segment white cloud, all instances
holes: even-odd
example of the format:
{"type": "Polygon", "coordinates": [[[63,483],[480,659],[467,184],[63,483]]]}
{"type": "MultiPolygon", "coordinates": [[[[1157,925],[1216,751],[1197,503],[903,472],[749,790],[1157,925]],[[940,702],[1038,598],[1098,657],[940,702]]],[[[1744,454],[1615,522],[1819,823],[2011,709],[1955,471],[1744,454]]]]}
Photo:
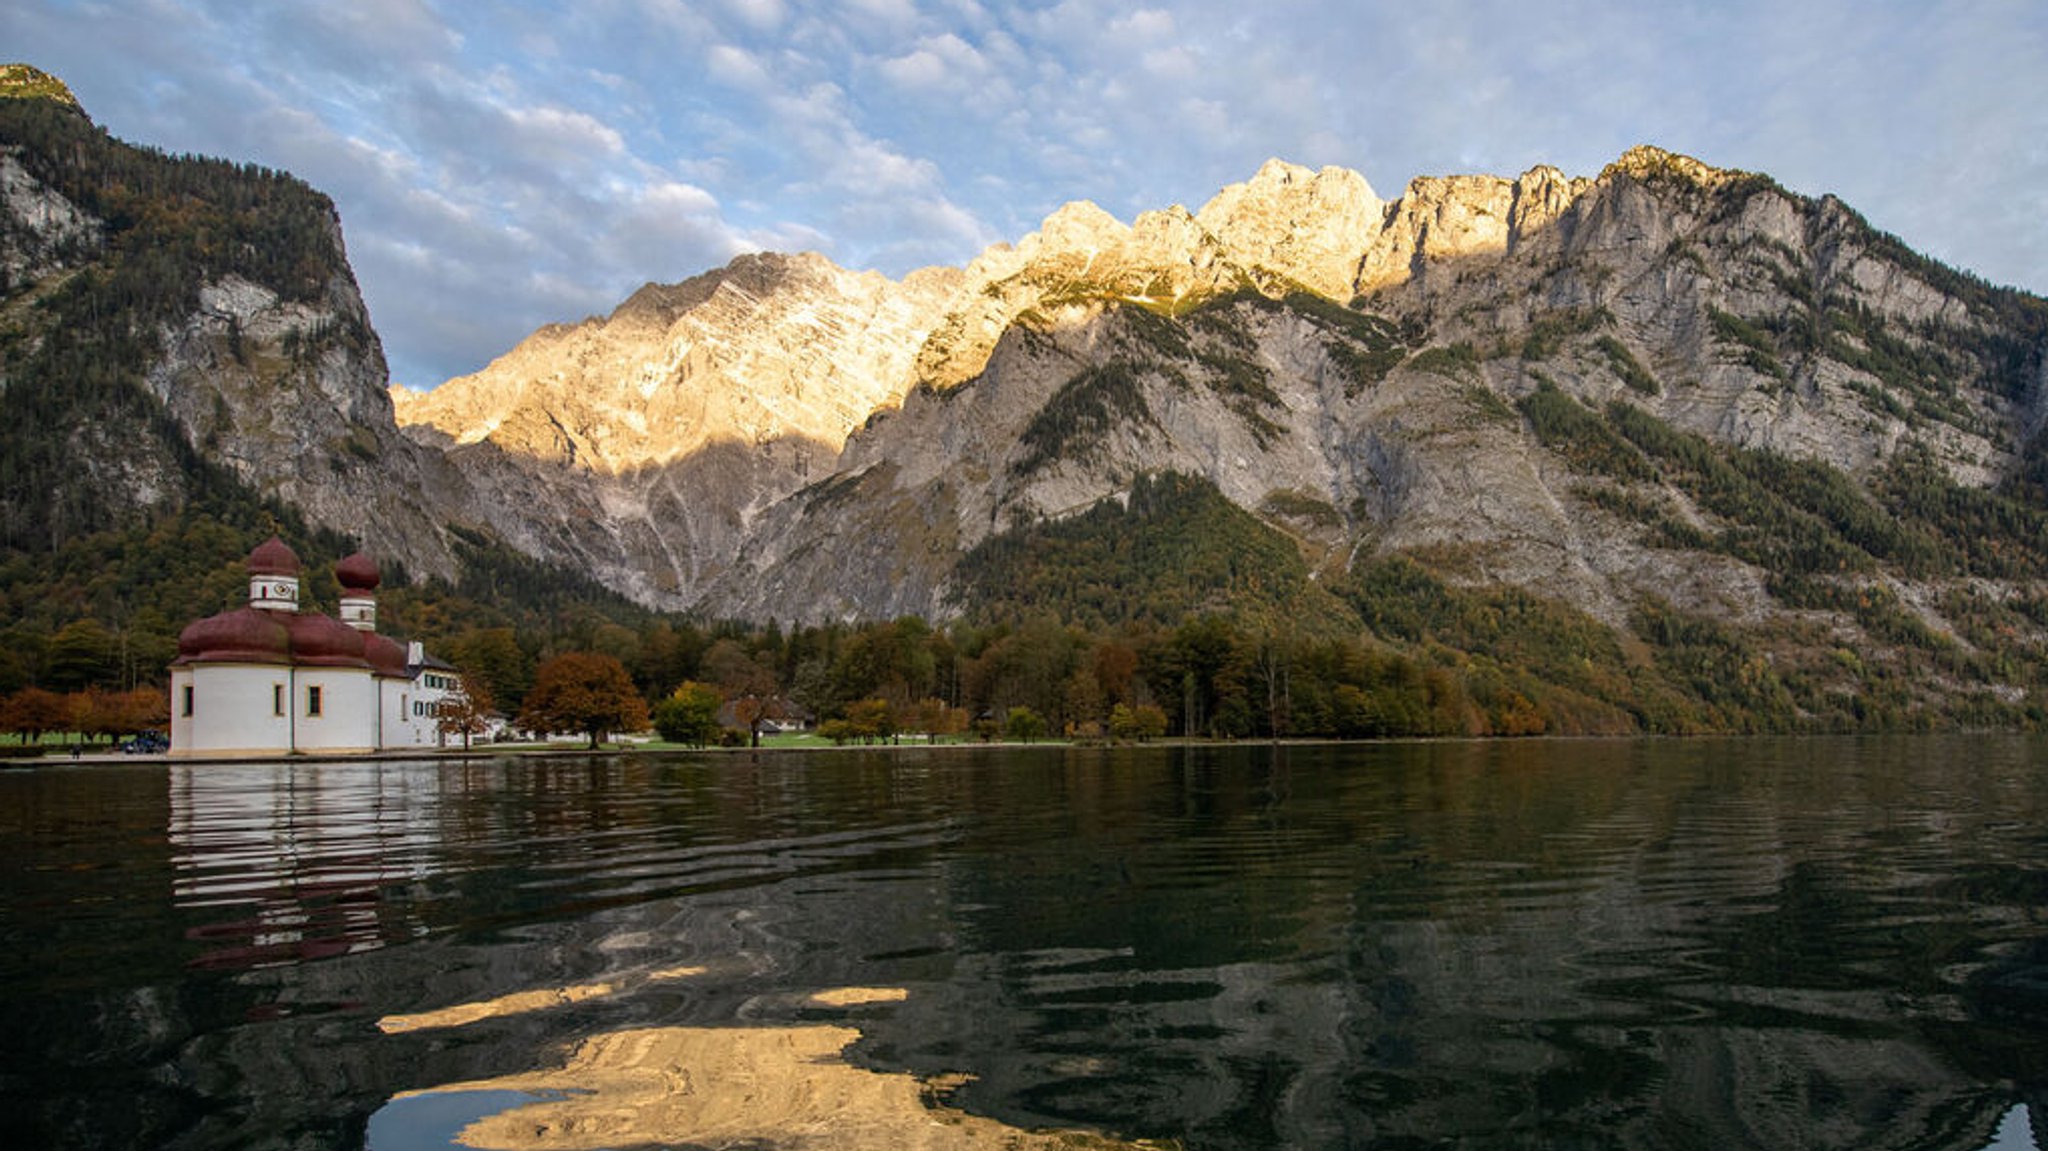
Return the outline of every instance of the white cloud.
{"type": "Polygon", "coordinates": [[[787,12],[782,0],[724,0],[724,7],[745,24],[758,31],[771,31],[779,27],[785,20],[787,12]]]}
{"type": "Polygon", "coordinates": [[[715,44],[706,52],[706,71],[715,80],[734,87],[754,91],[767,90],[774,84],[763,63],[753,54],[733,44],[715,44]]]}
{"type": "Polygon", "coordinates": [[[917,18],[916,4],[911,0],[840,0],[844,7],[856,13],[862,19],[880,22],[892,28],[913,24],[917,18]]]}
{"type": "Polygon", "coordinates": [[[1188,82],[1198,77],[1201,69],[1200,61],[1194,52],[1182,45],[1144,53],[1141,64],[1145,70],[1162,80],[1172,82],[1188,82]]]}
{"type": "Polygon", "coordinates": [[[1142,9],[1111,22],[1109,28],[1112,33],[1120,37],[1125,36],[1139,40],[1160,40],[1172,36],[1177,28],[1171,12],[1160,9],[1142,9]]]}
{"type": "Polygon", "coordinates": [[[303,31],[307,46],[338,55],[374,54],[375,58],[390,61],[407,61],[442,57],[461,48],[464,37],[446,25],[432,7],[419,0],[353,0],[344,4],[311,4],[288,13],[273,10],[271,17],[311,25],[303,31]]]}
{"type": "Polygon", "coordinates": [[[557,158],[568,158],[592,155],[609,156],[623,154],[624,140],[617,131],[587,114],[555,107],[507,108],[505,113],[519,137],[517,146],[557,158]]]}
{"type": "Polygon", "coordinates": [[[930,160],[908,156],[876,141],[855,136],[841,142],[830,178],[841,187],[886,193],[929,187],[938,181],[938,167],[930,160]]]}
{"type": "Polygon", "coordinates": [[[971,81],[984,75],[988,70],[988,63],[974,47],[951,32],[942,35],[922,38],[913,52],[884,61],[880,69],[892,81],[907,87],[937,87],[944,84],[971,81]]]}
{"type": "Polygon", "coordinates": [[[908,88],[937,88],[947,80],[948,72],[945,62],[935,53],[922,47],[905,55],[886,60],[879,66],[883,75],[892,82],[908,88]]]}

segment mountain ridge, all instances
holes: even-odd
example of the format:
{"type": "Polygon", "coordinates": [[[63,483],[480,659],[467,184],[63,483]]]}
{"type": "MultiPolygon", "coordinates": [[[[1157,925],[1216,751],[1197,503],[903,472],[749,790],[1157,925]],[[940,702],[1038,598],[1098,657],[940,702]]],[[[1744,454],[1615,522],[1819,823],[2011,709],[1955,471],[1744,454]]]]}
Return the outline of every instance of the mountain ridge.
{"type": "MultiPolygon", "coordinates": [[[[210,555],[271,517],[364,537],[402,569],[527,593],[573,571],[655,608],[812,627],[913,616],[1056,646],[1059,626],[1125,635],[1171,684],[1181,659],[1206,687],[1181,715],[1207,714],[1218,684],[1265,676],[1264,718],[1235,714],[1221,730],[1282,732],[1288,659],[1349,660],[1317,680],[1397,691],[1407,718],[1338,720],[1324,699],[1312,730],[1439,731],[1806,729],[1938,722],[2039,722],[2048,676],[2048,304],[1921,257],[1841,204],[1654,148],[1633,149],[1590,178],[1539,165],[1518,176],[1421,176],[1384,201],[1358,173],[1271,162],[1193,211],[1174,205],[1122,221],[1083,201],[967,263],[889,279],[806,254],[755,253],[677,284],[645,284],[606,315],[542,328],[480,372],[425,394],[390,388],[329,201],[279,172],[126,149],[57,100],[0,100],[0,404],[8,405],[0,525],[16,565],[84,530],[182,523],[210,555]],[[139,186],[184,189],[183,213],[123,198],[139,186]]],[[[585,584],[553,611],[595,602],[585,584]]]]}
{"type": "MultiPolygon", "coordinates": [[[[996,245],[960,270],[941,314],[895,328],[892,365],[922,332],[915,369],[869,389],[870,410],[851,403],[809,429],[819,447],[838,450],[839,475],[861,472],[880,457],[863,445],[911,405],[1004,371],[995,359],[1002,339],[1036,339],[1086,326],[1107,308],[1137,308],[1172,318],[1247,289],[1266,297],[1322,298],[1377,334],[1328,344],[1356,362],[1385,357],[1397,329],[1410,359],[1436,346],[1438,356],[1487,335],[1500,347],[1521,340],[1597,341],[1598,356],[1572,373],[1614,392],[1617,372],[1645,379],[1675,363],[1686,376],[1684,404],[1659,401],[1683,424],[1740,445],[1822,457],[1851,470],[1868,468],[1902,441],[1926,441],[1965,482],[1990,484],[2009,471],[2018,448],[2037,438],[2044,411],[2039,367],[2020,395],[1964,396],[1944,432],[1899,419],[1899,428],[1853,428],[1825,413],[1850,384],[1902,404],[1860,370],[1816,357],[1791,369],[1808,377],[1790,389],[1788,370],[1741,313],[1763,313],[1816,292],[1795,282],[1793,259],[1810,280],[1836,279],[1912,324],[1946,323],[1957,307],[1893,262],[1874,273],[1861,253],[1836,269],[1845,243],[1858,254],[1882,245],[1839,201],[1799,199],[1756,174],[1721,170],[1661,149],[1639,146],[1589,180],[1540,165],[1518,177],[1420,177],[1395,201],[1380,201],[1357,173],[1269,162],[1249,181],[1223,189],[1196,214],[1176,207],[1142,214],[1127,226],[1086,201],[1067,205],[1015,245],[996,245]],[[1732,227],[1744,232],[1741,275],[1711,275],[1683,232],[1732,227]],[[1599,262],[1607,251],[1628,253],[1642,290],[1611,288],[1618,270],[1599,262]],[[2003,439],[1966,424],[2015,424],[2003,439]],[[1834,236],[1807,260],[1808,232],[1834,236]],[[1638,334],[1660,326],[1676,344],[1638,334]],[[1554,265],[1535,274],[1532,251],[1554,265]]],[[[751,499],[739,518],[752,525],[802,489],[824,454],[813,450],[768,499],[751,499]]],[[[1535,385],[1527,371],[1476,370],[1466,382],[1508,400],[1535,385]]],[[[759,610],[804,619],[802,605],[724,601],[717,592],[689,601],[714,612],[759,610]]],[[[1036,510],[1049,514],[1102,497],[1108,489],[1049,500],[1036,510]]],[[[735,428],[729,439],[763,445],[776,435],[759,424],[735,428]]],[[[1236,420],[1266,401],[1253,394],[1232,400],[1236,420]]],[[[899,444],[898,471],[919,472],[915,450],[899,444]]],[[[605,418],[627,424],[636,415],[630,402],[605,418]]],[[[1246,489],[1232,499],[1255,510],[1263,498],[1246,489]]],[[[627,458],[622,473],[666,460],[627,458]]],[[[977,534],[969,525],[958,542],[971,547],[977,534]]],[[[744,583],[748,568],[723,567],[744,583]]]]}

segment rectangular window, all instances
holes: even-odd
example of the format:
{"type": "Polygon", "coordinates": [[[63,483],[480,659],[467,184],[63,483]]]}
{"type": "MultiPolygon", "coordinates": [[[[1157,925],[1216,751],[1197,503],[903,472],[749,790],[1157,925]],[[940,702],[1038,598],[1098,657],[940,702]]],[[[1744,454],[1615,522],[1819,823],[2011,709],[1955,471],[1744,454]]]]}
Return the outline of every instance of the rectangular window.
{"type": "Polygon", "coordinates": [[[273,684],[273,714],[280,717],[284,715],[286,706],[285,693],[285,686],[281,684],[273,684]]]}
{"type": "Polygon", "coordinates": [[[194,686],[187,684],[182,687],[181,698],[181,716],[190,718],[194,713],[194,686]]]}
{"type": "Polygon", "coordinates": [[[307,686],[307,703],[306,714],[310,717],[319,717],[322,713],[322,688],[318,686],[307,686]]]}

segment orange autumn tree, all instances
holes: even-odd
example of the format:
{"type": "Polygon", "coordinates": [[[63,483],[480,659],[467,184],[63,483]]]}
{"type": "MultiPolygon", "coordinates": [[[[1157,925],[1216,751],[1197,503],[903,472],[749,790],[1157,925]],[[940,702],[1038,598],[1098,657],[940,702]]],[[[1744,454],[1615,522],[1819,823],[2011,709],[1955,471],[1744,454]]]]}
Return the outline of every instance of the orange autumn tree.
{"type": "Polygon", "coordinates": [[[45,732],[66,730],[71,720],[71,710],[64,696],[38,687],[28,687],[11,694],[0,706],[0,726],[17,735],[24,744],[37,742],[45,732]]]}
{"type": "Polygon", "coordinates": [[[520,714],[520,727],[546,734],[580,732],[589,736],[591,749],[596,749],[604,735],[614,732],[635,732],[647,729],[649,721],[648,709],[623,664],[613,656],[587,652],[571,652],[551,658],[537,669],[533,688],[527,695],[520,714]]]}
{"type": "Polygon", "coordinates": [[[460,687],[457,692],[440,700],[435,710],[437,732],[444,736],[460,735],[464,750],[470,749],[472,737],[486,733],[495,704],[485,681],[464,671],[460,676],[460,687]]]}

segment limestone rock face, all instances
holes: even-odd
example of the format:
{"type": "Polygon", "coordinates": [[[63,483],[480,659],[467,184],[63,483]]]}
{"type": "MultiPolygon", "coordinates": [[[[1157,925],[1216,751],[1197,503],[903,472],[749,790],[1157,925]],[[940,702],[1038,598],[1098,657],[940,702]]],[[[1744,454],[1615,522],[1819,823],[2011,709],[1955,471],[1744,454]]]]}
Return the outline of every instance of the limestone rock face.
{"type": "Polygon", "coordinates": [[[442,449],[484,497],[478,505],[486,521],[518,547],[572,564],[649,603],[683,607],[691,589],[740,547],[752,513],[828,467],[849,433],[878,410],[897,404],[913,380],[912,365],[956,278],[934,273],[895,283],[877,274],[847,272],[819,256],[758,254],[678,285],[646,285],[607,317],[542,329],[483,370],[425,393],[393,388],[396,417],[419,444],[442,449]]]}
{"type": "Polygon", "coordinates": [[[1536,436],[1514,404],[1545,387],[1599,408],[1618,400],[1683,431],[1871,475],[1908,446],[1926,453],[1963,484],[1990,485],[2015,471],[2048,422],[2048,357],[2036,346],[1999,357],[1973,350],[2021,339],[2006,322],[1835,200],[1803,200],[1758,177],[1639,147],[1590,180],[1540,166],[1518,176],[1421,177],[1387,203],[1356,173],[1271,163],[1192,213],[1175,205],[1124,223],[1090,203],[1067,204],[1015,245],[996,245],[961,269],[929,269],[899,283],[840,270],[819,257],[752,256],[681,285],[645,287],[608,318],[543,330],[486,370],[425,395],[397,394],[397,418],[419,442],[443,447],[505,537],[538,555],[574,562],[645,601],[726,616],[807,620],[958,611],[951,574],[965,551],[1012,526],[1121,498],[1138,474],[1169,469],[1209,479],[1226,497],[1293,537],[1320,572],[1393,550],[1425,555],[1452,579],[1530,587],[1618,623],[1645,593],[1724,618],[1755,620],[1775,610],[1760,572],[1729,557],[1650,546],[1614,500],[1648,500],[1697,525],[1713,518],[1675,489],[1652,485],[1596,501],[1616,481],[1584,473],[1536,436]],[[1113,376],[1115,419],[1070,418],[1096,404],[1113,376]]]}
{"type": "Polygon", "coordinates": [[[13,225],[0,232],[0,271],[8,284],[37,281],[64,267],[69,252],[71,262],[97,251],[104,243],[104,224],[37,180],[15,157],[0,150],[0,212],[13,225]]]}
{"type": "Polygon", "coordinates": [[[1316,172],[1275,159],[1267,162],[1249,182],[1226,187],[1200,209],[1196,219],[1247,265],[1282,270],[1309,289],[1337,300],[1347,300],[1355,289],[1361,259],[1380,236],[1386,208],[1361,174],[1332,166],[1316,172]]]}
{"type": "Polygon", "coordinates": [[[472,519],[467,484],[438,452],[423,451],[396,431],[383,359],[353,279],[337,278],[319,304],[286,302],[263,286],[235,276],[201,287],[197,309],[162,333],[163,353],[146,374],[146,385],[208,455],[253,486],[299,507],[314,522],[358,537],[423,574],[454,575],[454,561],[441,531],[445,518],[472,519]],[[339,330],[366,333],[367,348],[318,335],[339,330]]]}
{"type": "Polygon", "coordinates": [[[679,285],[646,285],[607,318],[542,329],[481,371],[424,393],[394,390],[401,423],[433,426],[461,445],[488,439],[509,452],[611,475],[666,464],[716,443],[755,445],[790,439],[816,442],[833,450],[874,410],[900,400],[914,355],[936,316],[934,291],[839,269],[821,256],[760,254],[740,257],[726,268],[679,285]]]}

